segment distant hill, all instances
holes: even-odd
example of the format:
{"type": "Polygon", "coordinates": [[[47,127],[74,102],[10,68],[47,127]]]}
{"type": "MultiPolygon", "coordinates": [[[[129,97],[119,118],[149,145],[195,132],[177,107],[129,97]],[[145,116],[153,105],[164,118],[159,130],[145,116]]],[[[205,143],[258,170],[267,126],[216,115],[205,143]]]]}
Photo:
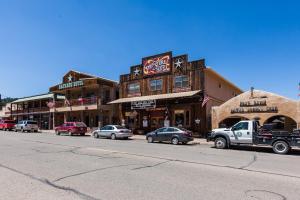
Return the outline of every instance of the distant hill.
{"type": "Polygon", "coordinates": [[[17,98],[5,97],[7,98],[3,98],[0,103],[0,109],[2,109],[2,106],[6,105],[6,104],[11,102],[17,100],[17,98]]]}

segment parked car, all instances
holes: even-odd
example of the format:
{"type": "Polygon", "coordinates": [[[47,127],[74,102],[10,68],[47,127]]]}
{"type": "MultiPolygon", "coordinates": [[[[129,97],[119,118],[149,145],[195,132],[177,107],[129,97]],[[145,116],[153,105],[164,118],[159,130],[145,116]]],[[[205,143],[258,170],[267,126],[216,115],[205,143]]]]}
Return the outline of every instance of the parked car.
{"type": "Polygon", "coordinates": [[[85,123],[81,122],[66,122],[60,126],[56,127],[55,130],[56,135],[60,135],[62,133],[66,133],[71,136],[74,135],[85,135],[87,131],[87,127],[85,123]]]}
{"type": "Polygon", "coordinates": [[[26,132],[24,131],[29,132],[38,132],[39,127],[38,126],[36,121],[30,120],[22,120],[24,121],[20,121],[15,125],[14,129],[16,132],[19,131],[26,132]]]}
{"type": "Polygon", "coordinates": [[[161,142],[168,141],[175,145],[180,144],[178,143],[186,144],[190,141],[194,141],[193,140],[192,132],[183,128],[175,127],[164,127],[156,130],[147,134],[146,135],[146,140],[150,143],[157,141],[161,142]]]}
{"type": "Polygon", "coordinates": [[[93,131],[92,135],[96,138],[103,137],[114,139],[113,140],[121,138],[123,139],[127,139],[133,135],[132,131],[122,126],[118,125],[108,125],[93,131]]]}
{"type": "Polygon", "coordinates": [[[16,124],[14,120],[0,120],[0,129],[3,130],[7,130],[12,131],[10,130],[14,129],[15,125],[16,124]]]}

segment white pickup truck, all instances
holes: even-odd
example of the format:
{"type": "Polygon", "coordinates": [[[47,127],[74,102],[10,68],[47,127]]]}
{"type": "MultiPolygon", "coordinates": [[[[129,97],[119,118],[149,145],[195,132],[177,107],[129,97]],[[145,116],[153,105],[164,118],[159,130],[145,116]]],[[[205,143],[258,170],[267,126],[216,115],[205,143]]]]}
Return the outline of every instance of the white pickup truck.
{"type": "Polygon", "coordinates": [[[290,133],[286,131],[274,131],[269,129],[259,128],[259,125],[257,121],[253,121],[241,121],[236,124],[230,128],[224,128],[216,129],[212,130],[212,132],[208,134],[207,141],[214,141],[216,148],[221,149],[229,148],[233,145],[252,145],[271,146],[273,147],[273,151],[278,154],[287,154],[291,148],[296,147],[300,147],[300,135],[299,130],[290,133]]]}

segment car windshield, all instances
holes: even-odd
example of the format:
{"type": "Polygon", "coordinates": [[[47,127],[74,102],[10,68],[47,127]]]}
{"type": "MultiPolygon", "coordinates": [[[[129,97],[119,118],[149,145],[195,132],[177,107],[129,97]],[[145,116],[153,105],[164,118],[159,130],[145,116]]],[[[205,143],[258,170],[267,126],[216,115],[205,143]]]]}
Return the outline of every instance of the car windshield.
{"type": "Polygon", "coordinates": [[[114,127],[116,127],[116,129],[127,129],[125,127],[118,125],[114,127]]]}
{"type": "Polygon", "coordinates": [[[37,122],[35,121],[27,121],[27,124],[30,124],[37,125],[37,122]]]}
{"type": "Polygon", "coordinates": [[[76,127],[86,127],[86,125],[82,122],[76,122],[76,127]]]}

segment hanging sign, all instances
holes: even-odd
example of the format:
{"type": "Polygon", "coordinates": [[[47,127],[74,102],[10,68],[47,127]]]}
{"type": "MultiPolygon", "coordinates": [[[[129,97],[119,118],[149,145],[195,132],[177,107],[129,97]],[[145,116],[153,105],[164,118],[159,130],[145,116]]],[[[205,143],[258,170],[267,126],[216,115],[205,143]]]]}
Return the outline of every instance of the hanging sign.
{"type": "Polygon", "coordinates": [[[147,76],[148,75],[152,75],[169,72],[171,71],[171,54],[169,53],[165,53],[167,54],[163,54],[156,56],[149,57],[147,58],[143,58],[142,62],[143,64],[143,74],[147,76]]]}
{"type": "Polygon", "coordinates": [[[59,90],[70,88],[83,86],[84,84],[82,80],[78,81],[72,82],[60,84],[59,86],[59,90]]]}
{"type": "Polygon", "coordinates": [[[133,110],[138,109],[142,109],[155,108],[156,106],[156,100],[145,100],[141,101],[137,101],[131,102],[131,109],[133,110]]]}

